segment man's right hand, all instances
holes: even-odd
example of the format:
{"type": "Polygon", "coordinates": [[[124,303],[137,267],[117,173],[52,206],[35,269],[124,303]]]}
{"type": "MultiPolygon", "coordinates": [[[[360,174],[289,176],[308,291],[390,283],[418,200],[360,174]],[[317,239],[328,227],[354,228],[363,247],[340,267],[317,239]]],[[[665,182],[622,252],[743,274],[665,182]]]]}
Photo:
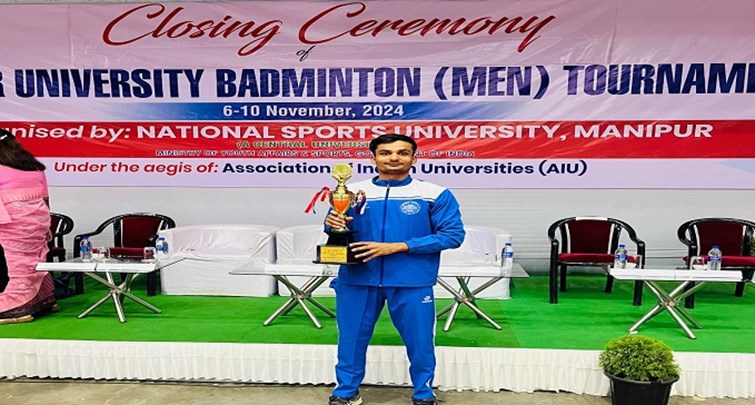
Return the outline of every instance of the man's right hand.
{"type": "Polygon", "coordinates": [[[346,227],[347,223],[354,219],[352,217],[344,216],[333,211],[331,211],[324,221],[325,225],[326,225],[332,228],[337,229],[346,227]]]}

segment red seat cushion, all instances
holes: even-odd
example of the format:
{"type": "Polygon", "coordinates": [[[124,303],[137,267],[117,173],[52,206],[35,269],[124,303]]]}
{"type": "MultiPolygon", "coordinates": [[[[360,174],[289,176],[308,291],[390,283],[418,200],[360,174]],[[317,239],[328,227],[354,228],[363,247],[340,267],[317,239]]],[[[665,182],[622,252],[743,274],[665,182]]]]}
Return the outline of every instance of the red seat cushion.
{"type": "MultiPolygon", "coordinates": [[[[748,267],[755,268],[755,257],[751,256],[722,256],[722,267],[748,267]]],[[[683,260],[686,264],[689,257],[685,256],[683,260]]],[[[707,263],[707,256],[702,256],[705,263],[707,263]]]]}
{"type": "Polygon", "coordinates": [[[143,248],[118,247],[117,247],[111,247],[109,249],[111,257],[120,256],[130,258],[143,258],[144,253],[143,248]]]}
{"type": "Polygon", "coordinates": [[[722,258],[722,267],[748,267],[755,268],[755,257],[749,256],[727,256],[723,255],[722,258]]]}
{"type": "Polygon", "coordinates": [[[588,253],[560,253],[558,257],[559,262],[574,263],[591,263],[608,264],[613,263],[614,259],[614,254],[588,253]]]}

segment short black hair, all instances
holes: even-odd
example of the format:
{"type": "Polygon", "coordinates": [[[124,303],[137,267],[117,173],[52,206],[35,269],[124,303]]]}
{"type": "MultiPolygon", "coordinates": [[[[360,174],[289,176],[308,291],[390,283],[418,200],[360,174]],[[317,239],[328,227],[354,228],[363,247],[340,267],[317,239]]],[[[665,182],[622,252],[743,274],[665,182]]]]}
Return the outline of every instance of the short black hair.
{"type": "Polygon", "coordinates": [[[374,139],[370,142],[369,147],[370,151],[375,155],[377,147],[382,144],[393,143],[393,142],[402,141],[409,143],[412,147],[412,153],[416,153],[417,148],[417,144],[412,138],[405,135],[398,134],[392,133],[387,134],[383,134],[374,139]]]}

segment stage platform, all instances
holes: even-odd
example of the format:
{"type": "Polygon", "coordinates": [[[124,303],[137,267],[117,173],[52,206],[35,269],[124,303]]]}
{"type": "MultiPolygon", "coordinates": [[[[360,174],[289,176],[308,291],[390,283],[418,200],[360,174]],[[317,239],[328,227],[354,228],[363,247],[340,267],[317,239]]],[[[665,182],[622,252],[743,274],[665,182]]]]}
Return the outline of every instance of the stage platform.
{"type": "MultiPolygon", "coordinates": [[[[125,303],[127,322],[120,324],[112,305],[103,305],[86,318],[77,320],[76,316],[104,292],[99,284],[87,283],[87,294],[60,301],[61,311],[41,318],[32,323],[0,326],[0,378],[28,377],[133,380],[211,381],[302,384],[332,384],[337,332],[334,320],[318,313],[324,329],[316,329],[300,309],[278,319],[266,328],[261,323],[286,299],[282,297],[263,298],[158,296],[146,298],[164,311],[158,315],[134,303],[125,303]]],[[[509,391],[562,391],[607,396],[610,384],[597,365],[598,354],[608,340],[621,335],[654,304],[653,296],[645,294],[643,307],[632,307],[632,282],[617,282],[611,295],[601,292],[605,277],[592,275],[569,275],[570,290],[560,295],[560,304],[548,304],[547,277],[538,276],[513,282],[511,300],[479,300],[480,307],[504,327],[500,332],[462,307],[450,331],[443,332],[439,321],[436,338],[438,362],[435,384],[442,390],[509,391]]],[[[746,398],[755,397],[755,286],[748,286],[744,297],[733,297],[733,285],[709,284],[699,293],[693,314],[704,326],[695,332],[698,338],[691,341],[668,315],[663,313],[640,328],[639,333],[664,340],[672,347],[684,373],[673,387],[672,395],[746,398]]],[[[409,385],[407,364],[400,340],[385,313],[378,324],[368,356],[367,384],[409,385]]],[[[334,298],[322,298],[324,305],[334,308],[334,298]]],[[[142,285],[134,285],[134,291],[144,298],[142,285]]],[[[451,300],[438,300],[438,308],[451,300]]]]}

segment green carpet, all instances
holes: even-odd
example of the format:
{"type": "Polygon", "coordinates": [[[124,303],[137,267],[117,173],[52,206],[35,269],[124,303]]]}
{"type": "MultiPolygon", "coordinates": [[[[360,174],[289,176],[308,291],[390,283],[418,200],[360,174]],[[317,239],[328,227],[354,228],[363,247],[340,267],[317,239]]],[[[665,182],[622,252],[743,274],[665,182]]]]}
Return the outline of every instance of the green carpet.
{"type": "MultiPolygon", "coordinates": [[[[321,330],[314,328],[302,310],[297,308],[288,315],[280,317],[269,327],[261,324],[286,298],[156,296],[146,297],[144,286],[136,282],[134,292],[163,310],[162,314],[155,314],[128,299],[125,303],[127,323],[119,324],[112,303],[106,303],[83,320],[75,317],[105,292],[104,287],[90,280],[86,286],[87,293],[60,301],[61,312],[44,316],[31,323],[0,326],[0,338],[64,339],[81,340],[199,342],[314,344],[336,344],[337,331],[334,320],[314,309],[324,326],[321,330]]],[[[560,294],[560,304],[548,304],[547,277],[541,276],[514,280],[511,300],[479,300],[478,305],[504,328],[499,332],[482,320],[478,320],[469,309],[461,307],[450,332],[441,331],[445,318],[438,320],[437,346],[572,349],[601,350],[608,340],[621,335],[655,303],[652,295],[646,291],[642,308],[631,306],[633,282],[616,282],[612,294],[602,292],[605,276],[569,275],[569,291],[560,294]]],[[[676,351],[754,353],[755,348],[751,340],[755,333],[755,287],[748,285],[744,297],[733,297],[734,284],[713,283],[705,286],[697,295],[696,308],[690,311],[703,325],[703,329],[695,330],[697,340],[689,340],[668,314],[662,313],[641,327],[639,333],[662,339],[676,351]]],[[[388,315],[384,313],[376,329],[372,345],[401,345],[401,341],[391,324],[388,315]]],[[[320,298],[327,307],[334,308],[334,298],[320,298]]],[[[437,299],[439,309],[452,301],[446,299],[437,299]]]]}

